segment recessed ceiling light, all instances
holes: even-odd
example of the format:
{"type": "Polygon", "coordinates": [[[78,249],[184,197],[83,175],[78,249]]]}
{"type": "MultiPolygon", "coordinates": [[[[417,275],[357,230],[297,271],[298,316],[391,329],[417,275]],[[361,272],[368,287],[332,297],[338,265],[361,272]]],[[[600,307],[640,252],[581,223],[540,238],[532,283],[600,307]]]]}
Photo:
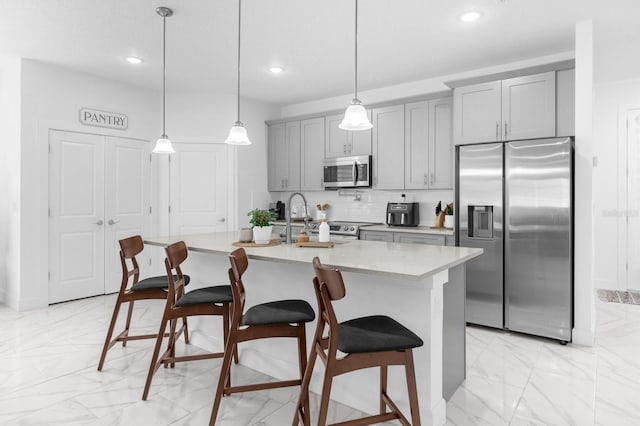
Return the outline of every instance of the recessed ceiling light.
{"type": "Polygon", "coordinates": [[[140,64],[144,62],[144,60],[140,58],[130,56],[126,58],[126,61],[132,64],[140,64]]]}
{"type": "Polygon", "coordinates": [[[483,15],[483,13],[479,11],[469,11],[462,14],[458,17],[459,20],[463,22],[474,22],[480,19],[483,15]]]}
{"type": "Polygon", "coordinates": [[[269,68],[269,71],[274,74],[279,74],[283,72],[284,72],[284,68],[280,66],[273,66],[269,68]]]}

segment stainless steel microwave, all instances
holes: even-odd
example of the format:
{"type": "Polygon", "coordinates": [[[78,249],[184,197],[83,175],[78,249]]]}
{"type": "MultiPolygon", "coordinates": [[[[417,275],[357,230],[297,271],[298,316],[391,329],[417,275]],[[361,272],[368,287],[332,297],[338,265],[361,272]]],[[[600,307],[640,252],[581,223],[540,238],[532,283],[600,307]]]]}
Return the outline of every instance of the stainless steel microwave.
{"type": "Polygon", "coordinates": [[[323,165],[323,180],[325,189],[349,188],[362,187],[371,187],[372,175],[371,165],[372,161],[371,155],[366,155],[362,156],[340,157],[337,158],[325,159],[323,165]]]}

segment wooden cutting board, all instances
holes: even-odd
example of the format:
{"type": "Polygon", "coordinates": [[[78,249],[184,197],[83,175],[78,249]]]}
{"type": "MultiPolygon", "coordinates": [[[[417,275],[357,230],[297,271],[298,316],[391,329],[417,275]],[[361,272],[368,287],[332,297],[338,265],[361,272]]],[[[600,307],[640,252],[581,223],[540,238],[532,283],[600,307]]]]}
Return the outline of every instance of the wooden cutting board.
{"type": "Polygon", "coordinates": [[[282,241],[278,240],[271,240],[270,243],[266,244],[258,244],[253,241],[251,242],[233,242],[232,245],[236,247],[266,247],[280,245],[282,241]]]}
{"type": "Polygon", "coordinates": [[[335,244],[331,242],[320,242],[312,241],[310,242],[298,242],[296,243],[296,247],[307,247],[326,248],[332,248],[335,244]]]}

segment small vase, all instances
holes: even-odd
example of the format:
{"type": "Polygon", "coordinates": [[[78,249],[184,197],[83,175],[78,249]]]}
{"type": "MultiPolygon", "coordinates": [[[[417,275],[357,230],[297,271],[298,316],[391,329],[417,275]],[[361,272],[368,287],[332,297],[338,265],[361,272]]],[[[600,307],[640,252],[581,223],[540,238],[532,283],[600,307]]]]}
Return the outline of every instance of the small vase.
{"type": "Polygon", "coordinates": [[[446,228],[451,228],[451,230],[454,226],[454,216],[452,215],[445,215],[444,218],[444,222],[443,226],[446,228]]]}
{"type": "Polygon", "coordinates": [[[270,225],[262,227],[256,226],[253,229],[253,234],[254,240],[256,244],[269,244],[271,241],[271,237],[273,226],[270,225]]]}

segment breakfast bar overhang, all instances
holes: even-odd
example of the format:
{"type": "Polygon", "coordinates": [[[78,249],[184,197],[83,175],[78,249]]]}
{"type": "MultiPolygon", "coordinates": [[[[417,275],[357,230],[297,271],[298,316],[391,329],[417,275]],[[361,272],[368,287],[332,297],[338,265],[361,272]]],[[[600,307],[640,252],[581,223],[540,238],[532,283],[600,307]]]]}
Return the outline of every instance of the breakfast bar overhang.
{"type": "MultiPolygon", "coordinates": [[[[416,377],[422,423],[428,425],[443,425],[446,419],[445,397],[449,398],[465,377],[465,263],[482,254],[482,249],[355,240],[336,243],[333,248],[302,248],[285,244],[266,247],[245,247],[250,263],[244,280],[248,296],[246,306],[281,299],[305,299],[317,310],[312,283],[314,274],[311,261],[317,255],[324,265],[341,269],[348,295],[334,306],[339,321],[375,314],[388,315],[412,330],[424,340],[424,346],[414,350],[416,377]]],[[[151,238],[145,239],[145,244],[162,247],[180,240],[185,241],[190,253],[183,271],[193,278],[188,290],[201,286],[226,284],[229,263],[227,255],[236,248],[237,232],[226,232],[151,238]]],[[[240,363],[279,379],[296,377],[298,364],[295,350],[281,350],[282,344],[294,344],[278,339],[239,344],[240,363]]],[[[375,413],[379,408],[378,394],[379,374],[376,369],[368,369],[335,379],[332,390],[332,399],[368,413],[375,413]]],[[[195,318],[189,322],[192,343],[208,350],[220,350],[223,345],[218,326],[210,323],[218,319],[195,318]]],[[[390,368],[388,391],[403,411],[408,409],[404,372],[390,368]]],[[[320,393],[322,381],[322,363],[316,363],[311,386],[313,392],[320,393]]],[[[315,322],[307,325],[308,344],[314,334],[315,322]]]]}

